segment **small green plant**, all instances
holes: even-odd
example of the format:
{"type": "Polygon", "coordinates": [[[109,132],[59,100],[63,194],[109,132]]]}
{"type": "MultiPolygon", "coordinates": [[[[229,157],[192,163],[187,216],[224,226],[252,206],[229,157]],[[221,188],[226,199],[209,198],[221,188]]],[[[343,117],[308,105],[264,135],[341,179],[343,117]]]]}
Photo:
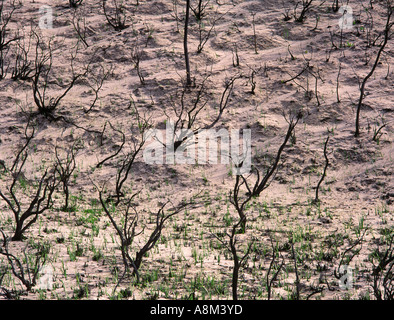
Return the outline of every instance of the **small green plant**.
{"type": "Polygon", "coordinates": [[[67,250],[68,256],[69,254],[70,261],[76,261],[77,259],[77,257],[82,257],[83,255],[83,249],[78,242],[75,249],[73,242],[71,248],[68,247],[67,250]]]}

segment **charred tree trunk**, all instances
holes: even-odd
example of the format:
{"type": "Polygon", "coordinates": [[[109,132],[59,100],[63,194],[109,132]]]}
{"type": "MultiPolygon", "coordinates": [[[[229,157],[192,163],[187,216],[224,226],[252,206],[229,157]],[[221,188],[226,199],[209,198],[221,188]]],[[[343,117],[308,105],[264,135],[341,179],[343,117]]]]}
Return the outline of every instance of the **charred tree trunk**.
{"type": "Polygon", "coordinates": [[[190,10],[190,0],[187,0],[186,3],[186,15],[185,19],[184,38],[184,50],[186,69],[186,86],[191,86],[192,82],[191,81],[190,68],[189,57],[187,41],[188,35],[189,14],[190,10]]]}

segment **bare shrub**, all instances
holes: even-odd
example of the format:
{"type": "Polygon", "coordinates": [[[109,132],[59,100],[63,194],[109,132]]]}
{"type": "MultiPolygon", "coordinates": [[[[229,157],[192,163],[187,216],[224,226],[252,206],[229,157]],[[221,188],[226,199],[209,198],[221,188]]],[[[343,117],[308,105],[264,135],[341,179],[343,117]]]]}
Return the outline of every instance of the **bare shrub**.
{"type": "Polygon", "coordinates": [[[69,150],[66,154],[65,158],[62,159],[59,154],[58,148],[56,145],[55,149],[56,165],[56,170],[59,175],[59,179],[62,185],[62,189],[65,196],[65,200],[64,205],[62,208],[63,211],[67,211],[69,208],[69,196],[70,194],[69,189],[70,179],[76,167],[76,163],[75,159],[78,148],[79,141],[76,141],[69,150]]]}
{"type": "Polygon", "coordinates": [[[55,119],[53,113],[59,105],[61,100],[66,96],[76,83],[76,82],[87,74],[88,68],[79,73],[75,72],[73,63],[78,52],[78,47],[76,47],[76,52],[71,57],[71,61],[72,77],[64,92],[56,97],[47,97],[47,92],[48,91],[52,68],[53,51],[52,47],[51,40],[46,44],[42,42],[42,40],[38,34],[34,32],[36,39],[36,48],[34,66],[34,70],[32,78],[32,86],[34,101],[38,109],[39,113],[44,115],[51,119],[55,119]]]}
{"type": "Polygon", "coordinates": [[[17,8],[16,4],[16,0],[10,0],[8,1],[1,1],[0,6],[0,80],[6,77],[7,71],[5,64],[5,59],[10,48],[10,44],[15,41],[19,39],[19,36],[9,36],[9,24],[14,12],[17,8]],[[10,7],[7,12],[6,2],[9,2],[10,7]]]}
{"type": "Polygon", "coordinates": [[[34,36],[31,30],[28,37],[24,36],[19,37],[15,44],[15,59],[14,66],[12,71],[11,80],[31,80],[33,71],[33,64],[29,57],[29,53],[32,46],[32,41],[34,36]]]}
{"type": "Polygon", "coordinates": [[[360,96],[358,101],[356,113],[355,128],[355,137],[358,137],[360,134],[360,113],[363,103],[365,88],[366,83],[373,74],[379,63],[380,57],[386,46],[391,35],[390,31],[394,23],[390,20],[393,14],[394,8],[391,3],[391,1],[387,1],[387,14],[385,28],[383,32],[384,36],[384,39],[379,48],[374,64],[371,69],[369,73],[365,76],[361,84],[360,91],[360,96]]]}
{"type": "Polygon", "coordinates": [[[302,23],[305,21],[306,17],[306,15],[311,8],[311,7],[313,0],[302,0],[302,6],[301,11],[298,16],[297,11],[297,9],[300,3],[298,1],[294,9],[294,15],[295,21],[302,23]]]}
{"type": "Polygon", "coordinates": [[[145,232],[146,225],[139,226],[139,213],[133,200],[140,192],[133,193],[128,199],[124,199],[116,205],[116,211],[121,213],[121,221],[117,221],[115,213],[115,207],[113,203],[111,208],[111,202],[108,203],[103,196],[103,190],[104,186],[100,191],[96,185],[99,195],[100,202],[105,212],[117,234],[121,243],[122,260],[125,268],[124,272],[118,283],[119,284],[122,280],[127,272],[132,270],[132,275],[136,277],[136,281],[139,282],[139,275],[138,271],[141,265],[143,259],[146,255],[155,245],[160,238],[163,229],[167,220],[173,216],[181,212],[188,205],[184,202],[177,207],[168,210],[170,213],[165,213],[164,208],[169,202],[169,201],[162,205],[155,215],[155,223],[153,229],[139,250],[135,250],[135,258],[132,258],[130,251],[132,248],[133,243],[137,237],[142,236],[145,232]],[[138,227],[140,231],[136,231],[138,227]]]}
{"type": "MultiPolygon", "coordinates": [[[[213,128],[221,118],[224,111],[228,108],[229,100],[233,91],[235,81],[241,78],[241,75],[236,75],[225,80],[224,87],[217,105],[214,118],[206,126],[198,126],[198,121],[202,111],[206,109],[208,105],[208,102],[213,99],[208,93],[208,80],[211,75],[208,75],[194,88],[183,87],[182,91],[170,96],[168,100],[171,104],[171,107],[175,116],[173,127],[171,128],[173,139],[172,143],[175,151],[181,146],[183,142],[187,140],[191,131],[195,134],[197,134],[199,130],[207,130],[213,128]]],[[[172,117],[165,112],[169,120],[172,117]]]]}
{"type": "Polygon", "coordinates": [[[393,248],[394,240],[394,233],[390,233],[384,241],[384,246],[379,247],[370,254],[370,260],[372,260],[373,266],[372,272],[373,282],[373,291],[374,295],[377,300],[394,300],[394,246],[393,248]]]}
{"type": "MultiPolygon", "coordinates": [[[[246,209],[247,204],[254,198],[258,197],[264,190],[268,188],[272,180],[271,179],[277,170],[282,153],[291,136],[294,129],[302,115],[298,115],[297,118],[293,117],[290,119],[288,129],[284,141],[279,148],[274,161],[268,168],[265,175],[260,180],[260,172],[256,167],[252,166],[252,172],[247,178],[243,175],[237,175],[234,187],[229,196],[230,203],[232,204],[238,214],[238,219],[231,229],[231,233],[227,235],[229,239],[228,244],[218,238],[221,242],[225,244],[227,248],[232,254],[233,262],[232,291],[233,300],[238,300],[238,293],[237,293],[240,269],[244,266],[250,253],[253,244],[255,240],[252,239],[243,250],[243,255],[239,255],[240,250],[237,245],[237,234],[241,233],[245,233],[247,220],[246,209]],[[256,179],[252,188],[248,182],[253,172],[256,177],[256,179]],[[246,196],[242,196],[245,192],[244,187],[246,190],[246,196]]],[[[269,270],[267,273],[267,285],[269,285],[269,293],[271,290],[272,280],[268,281],[271,267],[275,260],[274,256],[269,270]]],[[[279,271],[271,278],[275,279],[279,271]]],[[[280,270],[282,266],[278,269],[280,270]]]]}
{"type": "Polygon", "coordinates": [[[8,196],[0,190],[0,196],[6,203],[9,209],[13,212],[15,225],[14,234],[11,241],[21,241],[24,233],[37,220],[38,216],[47,210],[52,206],[52,196],[59,182],[57,175],[56,165],[50,169],[46,169],[40,178],[32,183],[32,197],[27,197],[23,194],[17,194],[18,187],[23,189],[27,182],[23,170],[29,155],[28,147],[35,134],[34,126],[29,135],[28,130],[30,126],[29,121],[25,130],[25,142],[22,147],[18,152],[12,165],[9,174],[11,177],[11,184],[7,187],[8,196]]]}
{"type": "Polygon", "coordinates": [[[87,41],[87,32],[86,17],[86,13],[84,9],[78,9],[76,8],[73,12],[72,21],[73,27],[77,34],[79,39],[81,40],[86,47],[90,47],[87,41]]]}
{"type": "Polygon", "coordinates": [[[17,299],[22,295],[26,294],[26,292],[31,292],[36,284],[43,266],[45,265],[50,248],[50,245],[46,243],[35,244],[33,248],[29,243],[25,247],[23,251],[23,258],[17,256],[10,252],[9,247],[9,240],[1,228],[0,230],[3,240],[0,246],[0,255],[3,256],[7,259],[8,265],[4,266],[1,266],[0,271],[0,296],[3,296],[7,299],[17,299]],[[17,290],[4,283],[4,278],[10,271],[14,277],[20,281],[24,288],[24,290],[17,290]]]}
{"type": "Polygon", "coordinates": [[[123,0],[112,0],[111,3],[112,4],[111,8],[108,8],[107,4],[107,0],[102,0],[102,5],[104,12],[105,17],[109,25],[113,27],[116,31],[121,31],[129,27],[126,23],[127,15],[126,16],[127,11],[123,0]]]}

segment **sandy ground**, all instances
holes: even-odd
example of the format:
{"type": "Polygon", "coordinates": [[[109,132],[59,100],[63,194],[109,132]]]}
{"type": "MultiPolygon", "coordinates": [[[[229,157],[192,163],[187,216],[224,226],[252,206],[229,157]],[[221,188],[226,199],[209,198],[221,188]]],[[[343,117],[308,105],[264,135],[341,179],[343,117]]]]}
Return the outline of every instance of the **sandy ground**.
{"type": "MultiPolygon", "coordinates": [[[[235,82],[228,106],[214,129],[251,129],[253,164],[263,172],[282,143],[288,124],[282,114],[302,112],[303,116],[282,156],[278,171],[269,188],[247,206],[247,232],[237,235],[240,256],[251,240],[253,248],[245,265],[240,271],[239,296],[243,299],[267,299],[266,277],[272,258],[272,243],[277,253],[274,269],[283,261],[283,267],[273,283],[271,299],[294,299],[296,275],[291,243],[296,251],[300,293],[303,300],[320,288],[310,299],[374,299],[371,254],[376,248],[385,249],[385,238],[393,234],[393,112],[392,39],[388,43],[374,73],[367,83],[360,123],[361,136],[354,138],[356,106],[360,95],[359,84],[372,67],[380,46],[366,45],[384,29],[386,17],[382,1],[369,8],[369,1],[349,1],[355,23],[352,28],[341,33],[338,24],[341,14],[331,10],[331,3],[314,1],[305,21],[283,20],[287,9],[291,15],[297,1],[224,1],[208,3],[203,20],[202,36],[211,31],[201,53],[197,53],[199,42],[199,26],[191,12],[188,42],[192,77],[197,86],[186,92],[186,105],[191,106],[199,86],[206,76],[205,107],[198,116],[196,126],[208,124],[215,118],[222,93],[229,78],[241,75],[235,82]],[[334,274],[343,256],[363,233],[362,242],[353,248],[355,256],[349,264],[353,271],[353,282],[350,288],[343,290],[334,274]],[[324,168],[323,146],[328,134],[330,138],[327,149],[330,164],[320,190],[320,204],[313,204],[315,190],[324,168]],[[292,81],[286,81],[300,73],[308,62],[311,69],[292,81]],[[373,142],[374,133],[384,124],[380,139],[373,142]],[[239,66],[233,66],[238,52],[239,66]],[[255,93],[250,93],[254,81],[255,93]]],[[[184,199],[195,197],[195,203],[167,221],[159,241],[144,259],[140,270],[141,282],[136,284],[134,278],[126,277],[113,292],[123,268],[117,235],[100,205],[94,183],[114,191],[116,173],[134,139],[138,139],[135,111],[150,118],[154,128],[164,129],[166,121],[175,119],[174,108],[180,108],[180,97],[185,79],[183,40],[185,1],[161,1],[125,1],[127,29],[116,31],[106,22],[100,1],[85,0],[77,9],[69,8],[66,1],[20,1],[9,24],[9,35],[19,32],[27,44],[32,27],[47,45],[51,38],[52,64],[46,98],[60,96],[72,78],[72,69],[77,73],[89,66],[87,75],[78,81],[61,101],[54,114],[68,119],[75,124],[52,120],[36,113],[31,80],[11,80],[15,56],[14,41],[5,61],[9,67],[8,74],[0,82],[0,158],[9,169],[24,142],[24,132],[29,112],[36,127],[36,133],[29,147],[29,156],[23,172],[28,186],[17,189],[22,203],[28,202],[35,187],[34,182],[54,160],[55,145],[64,159],[74,143],[78,142],[75,171],[70,182],[72,212],[61,211],[64,197],[60,189],[55,193],[53,207],[42,214],[27,232],[24,242],[10,242],[10,250],[21,256],[26,245],[41,242],[51,244],[46,264],[51,268],[53,287],[47,290],[36,289],[20,299],[109,299],[115,297],[133,299],[231,299],[232,256],[226,246],[231,227],[238,217],[228,198],[236,177],[227,164],[151,165],[145,163],[140,152],[125,185],[128,195],[140,190],[134,205],[140,219],[137,228],[141,233],[132,245],[131,255],[143,245],[154,225],[153,214],[169,199],[174,206],[184,199]],[[53,29],[42,30],[36,27],[40,20],[39,7],[49,4],[53,10],[53,29]],[[104,136],[99,135],[108,121],[126,135],[126,147],[118,156],[95,169],[97,163],[116,151],[122,143],[122,135],[107,126],[104,136]],[[136,45],[141,53],[140,70],[145,80],[141,83],[131,56],[136,45]],[[74,14],[78,17],[81,29],[85,30],[88,47],[80,41],[72,23],[74,14]],[[105,76],[94,107],[86,113],[95,98],[95,90],[105,76]]],[[[14,226],[12,213],[4,200],[0,199],[0,227],[11,236],[14,226]]],[[[9,273],[2,282],[9,288],[23,288],[9,273]]],[[[11,181],[10,174],[2,173],[0,190],[5,192],[11,181]]],[[[34,36],[28,58],[35,64],[34,36]]],[[[122,207],[113,214],[121,220],[122,207]]],[[[108,8],[112,9],[113,1],[108,1],[108,8]]]]}

